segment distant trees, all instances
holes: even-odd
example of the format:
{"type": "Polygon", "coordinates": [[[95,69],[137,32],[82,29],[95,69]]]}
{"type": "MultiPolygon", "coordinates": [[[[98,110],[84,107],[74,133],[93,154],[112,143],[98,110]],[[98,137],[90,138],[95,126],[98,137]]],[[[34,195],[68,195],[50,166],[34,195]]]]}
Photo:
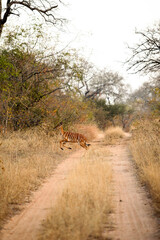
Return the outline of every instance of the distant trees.
{"type": "Polygon", "coordinates": [[[160,113],[160,77],[159,75],[146,82],[140,87],[131,94],[128,99],[128,102],[134,104],[136,110],[140,112],[138,113],[149,113],[154,111],[155,112],[160,113]]]}
{"type": "Polygon", "coordinates": [[[115,126],[118,125],[122,126],[123,129],[126,129],[130,124],[133,118],[133,112],[134,112],[133,108],[128,106],[127,104],[121,103],[107,104],[105,100],[106,99],[96,99],[95,101],[96,109],[94,115],[95,113],[95,118],[99,128],[104,129],[108,126],[111,125],[115,126]]]}
{"type": "Polygon", "coordinates": [[[133,47],[129,47],[132,53],[132,55],[127,61],[128,67],[129,65],[128,70],[132,70],[135,73],[141,72],[142,73],[156,73],[160,71],[160,21],[157,25],[144,31],[136,31],[136,35],[137,34],[141,37],[139,43],[138,43],[133,47]]]}
{"type": "Polygon", "coordinates": [[[111,71],[110,71],[106,69],[102,69],[104,70],[95,71],[92,76],[88,85],[88,90],[85,94],[85,97],[88,99],[96,99],[102,97],[106,99],[108,103],[108,104],[113,103],[120,101],[125,98],[127,94],[127,90],[125,84],[123,83],[123,79],[118,73],[111,71]]]}
{"type": "Polygon", "coordinates": [[[62,19],[59,18],[56,13],[56,9],[58,9],[58,4],[62,2],[61,1],[55,0],[42,0],[44,1],[38,0],[34,1],[26,0],[20,0],[22,1],[16,0],[7,0],[5,1],[5,5],[3,7],[2,0],[0,0],[0,37],[4,26],[8,19],[11,15],[15,15],[19,17],[19,16],[23,15],[23,11],[22,10],[26,11],[28,10],[32,12],[37,12],[45,21],[56,25],[57,21],[61,21],[62,19]]]}

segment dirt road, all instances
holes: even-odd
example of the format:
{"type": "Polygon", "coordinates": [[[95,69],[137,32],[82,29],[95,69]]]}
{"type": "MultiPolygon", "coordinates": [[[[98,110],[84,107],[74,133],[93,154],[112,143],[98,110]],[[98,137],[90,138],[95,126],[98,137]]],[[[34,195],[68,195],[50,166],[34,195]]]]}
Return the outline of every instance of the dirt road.
{"type": "MultiPolygon", "coordinates": [[[[124,142],[120,145],[112,146],[108,147],[111,153],[110,158],[113,168],[113,178],[114,186],[113,199],[115,203],[115,211],[112,218],[114,230],[110,232],[110,237],[115,240],[155,240],[158,227],[146,194],[144,190],[137,181],[130,157],[127,145],[124,142]]],[[[46,181],[38,191],[33,194],[33,197],[31,202],[25,206],[24,210],[18,215],[14,216],[5,226],[0,235],[2,236],[1,240],[35,240],[41,223],[46,216],[49,210],[53,205],[61,192],[68,174],[75,166],[78,163],[85,152],[85,150],[81,149],[80,150],[70,155],[64,162],[60,164],[52,177],[46,181]]],[[[102,140],[94,143],[95,144],[102,144],[102,140]]]]}
{"type": "Polygon", "coordinates": [[[125,141],[124,141],[119,145],[110,146],[109,149],[111,153],[111,160],[113,168],[113,181],[114,189],[113,196],[115,207],[112,218],[114,229],[110,234],[111,239],[118,240],[151,240],[160,239],[160,236],[158,232],[158,223],[156,218],[150,205],[150,201],[145,190],[137,179],[135,169],[133,165],[128,147],[125,141]]]}

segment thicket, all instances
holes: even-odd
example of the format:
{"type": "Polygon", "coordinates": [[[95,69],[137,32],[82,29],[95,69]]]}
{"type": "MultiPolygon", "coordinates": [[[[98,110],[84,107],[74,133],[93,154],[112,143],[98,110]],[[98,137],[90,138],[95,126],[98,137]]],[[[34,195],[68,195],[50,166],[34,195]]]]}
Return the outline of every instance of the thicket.
{"type": "Polygon", "coordinates": [[[116,73],[107,70],[97,71],[93,65],[89,63],[74,50],[63,50],[57,52],[55,47],[49,46],[44,40],[44,34],[40,25],[34,25],[33,29],[18,29],[13,33],[8,31],[1,44],[0,57],[0,118],[1,132],[5,133],[7,129],[16,130],[32,127],[43,124],[48,131],[53,130],[61,121],[66,125],[70,125],[76,123],[96,121],[100,128],[104,129],[109,122],[115,125],[115,120],[118,115],[121,120],[121,124],[125,127],[124,121],[131,113],[127,106],[119,103],[122,99],[123,94],[126,90],[122,78],[116,73]],[[108,103],[101,99],[101,95],[105,96],[109,99],[108,103]]]}
{"type": "Polygon", "coordinates": [[[74,63],[73,58],[74,56],[69,52],[51,53],[50,57],[46,59],[46,57],[41,52],[34,50],[24,42],[19,41],[19,37],[23,37],[23,31],[17,35],[8,34],[6,38],[6,44],[2,48],[0,52],[0,121],[4,132],[8,128],[15,130],[36,126],[43,123],[45,120],[52,122],[54,127],[59,121],[67,120],[67,122],[79,120],[82,118],[85,119],[88,114],[87,109],[88,103],[83,101],[83,99],[78,90],[76,85],[81,81],[81,69],[78,65],[78,62],[74,63]]]}

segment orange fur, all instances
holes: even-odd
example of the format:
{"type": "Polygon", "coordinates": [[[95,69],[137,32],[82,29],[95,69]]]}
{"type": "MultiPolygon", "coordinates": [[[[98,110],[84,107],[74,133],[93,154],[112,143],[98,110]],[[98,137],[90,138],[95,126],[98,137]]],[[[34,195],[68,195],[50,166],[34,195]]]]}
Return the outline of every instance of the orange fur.
{"type": "Polygon", "coordinates": [[[90,144],[85,143],[87,142],[87,141],[86,137],[81,134],[77,133],[73,133],[68,131],[64,131],[63,128],[62,124],[60,127],[62,136],[63,139],[60,142],[60,148],[63,150],[63,147],[69,148],[67,149],[71,149],[70,147],[66,147],[65,144],[68,142],[75,143],[77,143],[82,147],[86,149],[87,149],[90,144]],[[62,144],[63,146],[62,148],[62,144]]]}

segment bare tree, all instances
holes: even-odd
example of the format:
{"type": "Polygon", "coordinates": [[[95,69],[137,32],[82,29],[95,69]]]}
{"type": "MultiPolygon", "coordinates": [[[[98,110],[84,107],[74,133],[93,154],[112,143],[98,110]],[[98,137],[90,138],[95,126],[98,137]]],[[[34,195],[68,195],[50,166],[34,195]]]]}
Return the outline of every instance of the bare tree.
{"type": "Polygon", "coordinates": [[[128,48],[132,51],[132,55],[127,61],[128,66],[128,70],[133,70],[133,73],[139,73],[137,72],[148,73],[158,73],[160,70],[160,21],[159,24],[155,25],[154,28],[149,28],[145,31],[136,31],[136,34],[140,35],[141,39],[139,43],[137,43],[135,47],[130,47],[128,48]]]}
{"type": "Polygon", "coordinates": [[[102,69],[104,70],[99,71],[94,74],[93,75],[91,80],[89,84],[88,90],[85,95],[86,98],[90,99],[99,98],[100,96],[104,96],[109,104],[112,102],[114,102],[114,103],[125,98],[126,92],[125,86],[123,82],[123,78],[117,73],[111,72],[113,71],[107,71],[106,69],[102,69]]]}
{"type": "Polygon", "coordinates": [[[62,3],[61,2],[60,0],[54,0],[56,1],[50,0],[6,0],[5,6],[3,8],[2,1],[3,0],[0,0],[0,36],[1,36],[3,28],[5,24],[10,16],[10,15],[14,15],[19,16],[23,13],[22,10],[23,8],[26,12],[27,10],[27,9],[33,12],[37,12],[45,21],[54,24],[56,24],[57,21],[61,19],[57,17],[56,18],[55,9],[58,9],[58,3],[62,3]]]}

